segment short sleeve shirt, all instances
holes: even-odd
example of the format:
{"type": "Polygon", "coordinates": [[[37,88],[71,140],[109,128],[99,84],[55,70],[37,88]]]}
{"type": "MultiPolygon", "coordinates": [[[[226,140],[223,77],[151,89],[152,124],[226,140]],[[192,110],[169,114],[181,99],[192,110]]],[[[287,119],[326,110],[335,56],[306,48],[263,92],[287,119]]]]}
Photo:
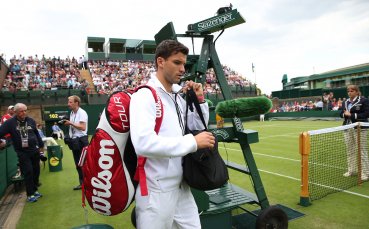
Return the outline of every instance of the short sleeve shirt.
{"type": "Polygon", "coordinates": [[[79,108],[75,114],[73,111],[72,111],[70,115],[70,121],[74,123],[78,123],[82,122],[86,123],[86,127],[85,131],[83,131],[73,127],[74,126],[70,126],[69,131],[69,135],[73,138],[85,136],[87,135],[88,127],[88,116],[86,112],[86,111],[81,108],[79,108]]]}

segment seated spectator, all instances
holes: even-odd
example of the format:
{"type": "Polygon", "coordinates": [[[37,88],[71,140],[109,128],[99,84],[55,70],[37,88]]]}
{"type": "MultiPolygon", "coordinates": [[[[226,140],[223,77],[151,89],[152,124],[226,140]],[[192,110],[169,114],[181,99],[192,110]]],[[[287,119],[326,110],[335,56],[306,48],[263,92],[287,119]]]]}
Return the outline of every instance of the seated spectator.
{"type": "Polygon", "coordinates": [[[337,102],[338,111],[339,110],[342,108],[342,102],[343,102],[341,98],[339,98],[337,102]]]}
{"type": "Polygon", "coordinates": [[[42,126],[41,124],[37,124],[37,129],[41,138],[44,143],[44,148],[47,148],[47,146],[54,146],[59,144],[55,141],[55,139],[51,137],[46,137],[43,132],[42,130],[42,126]]]}
{"type": "Polygon", "coordinates": [[[55,138],[60,139],[58,140],[63,139],[64,139],[64,133],[57,124],[57,122],[54,122],[54,125],[52,127],[53,136],[55,136],[55,138]]]}
{"type": "Polygon", "coordinates": [[[319,111],[322,111],[324,106],[323,101],[319,98],[318,98],[315,104],[315,109],[319,111]]]}

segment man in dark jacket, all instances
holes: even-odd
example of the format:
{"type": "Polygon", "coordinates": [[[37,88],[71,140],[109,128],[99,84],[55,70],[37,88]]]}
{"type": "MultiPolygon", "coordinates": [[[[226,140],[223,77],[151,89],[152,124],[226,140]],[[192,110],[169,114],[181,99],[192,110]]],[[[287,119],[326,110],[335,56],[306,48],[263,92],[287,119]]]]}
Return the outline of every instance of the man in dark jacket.
{"type": "Polygon", "coordinates": [[[21,103],[17,103],[14,108],[15,112],[15,116],[6,121],[3,125],[0,126],[0,138],[7,134],[10,134],[14,149],[16,151],[18,158],[20,167],[25,179],[27,198],[27,202],[36,202],[38,198],[42,196],[38,191],[37,185],[39,184],[40,166],[40,153],[43,154],[44,148],[44,144],[40,136],[36,127],[36,122],[31,118],[27,116],[27,106],[21,103]]]}

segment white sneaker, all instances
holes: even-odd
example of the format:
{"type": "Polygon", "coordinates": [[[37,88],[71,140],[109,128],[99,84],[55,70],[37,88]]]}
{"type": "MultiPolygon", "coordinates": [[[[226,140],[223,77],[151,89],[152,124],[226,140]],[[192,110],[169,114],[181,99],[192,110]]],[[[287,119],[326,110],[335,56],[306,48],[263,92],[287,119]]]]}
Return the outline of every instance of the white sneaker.
{"type": "Polygon", "coordinates": [[[350,177],[354,175],[354,173],[349,171],[348,171],[342,175],[345,177],[350,177]]]}
{"type": "Polygon", "coordinates": [[[365,181],[369,180],[369,179],[368,175],[362,174],[361,176],[361,180],[364,181],[365,181]]]}

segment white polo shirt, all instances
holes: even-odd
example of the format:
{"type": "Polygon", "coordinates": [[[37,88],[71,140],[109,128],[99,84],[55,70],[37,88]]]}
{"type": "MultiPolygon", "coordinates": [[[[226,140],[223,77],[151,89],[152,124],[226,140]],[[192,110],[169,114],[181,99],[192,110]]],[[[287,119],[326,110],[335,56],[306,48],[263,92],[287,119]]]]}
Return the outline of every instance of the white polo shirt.
{"type": "Polygon", "coordinates": [[[86,123],[86,129],[83,131],[73,127],[74,126],[70,126],[69,131],[69,137],[70,135],[72,139],[73,138],[85,136],[87,135],[88,125],[88,116],[85,110],[84,110],[80,107],[79,107],[75,114],[73,111],[70,114],[70,122],[77,123],[83,122],[86,123]]]}

